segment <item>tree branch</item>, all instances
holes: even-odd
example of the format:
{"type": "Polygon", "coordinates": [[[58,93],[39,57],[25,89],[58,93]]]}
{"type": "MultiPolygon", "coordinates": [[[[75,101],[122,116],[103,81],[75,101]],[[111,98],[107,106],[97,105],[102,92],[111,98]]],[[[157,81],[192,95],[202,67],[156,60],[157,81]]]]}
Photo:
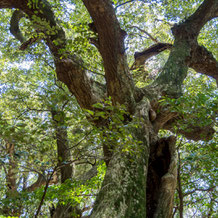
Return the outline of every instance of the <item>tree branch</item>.
{"type": "Polygon", "coordinates": [[[146,31],[142,29],[137,26],[132,26],[129,28],[135,28],[149,36],[150,39],[156,43],[158,43],[160,42],[149,33],[146,31]]]}
{"type": "Polygon", "coordinates": [[[136,52],[134,56],[135,57],[135,61],[131,68],[131,69],[135,69],[139,67],[144,64],[146,60],[153,56],[157,55],[163,51],[167,49],[171,49],[172,48],[172,44],[166,43],[158,43],[153,45],[141,52],[136,52]]]}
{"type": "Polygon", "coordinates": [[[182,23],[178,25],[175,25],[172,30],[174,35],[180,34],[182,30],[182,32],[192,33],[193,34],[192,37],[197,37],[198,36],[200,31],[207,22],[216,17],[218,17],[218,1],[216,0],[204,0],[203,2],[195,12],[196,13],[194,13],[182,23]]]}
{"type": "Polygon", "coordinates": [[[127,1],[116,6],[115,9],[116,10],[120,7],[129,3],[131,3],[135,1],[136,0],[131,0],[127,1]]]}
{"type": "Polygon", "coordinates": [[[20,10],[15,10],[12,15],[10,23],[10,31],[13,36],[14,34],[14,37],[22,43],[25,41],[25,38],[20,30],[19,25],[19,23],[20,19],[24,17],[25,16],[23,12],[20,10]]]}
{"type": "Polygon", "coordinates": [[[197,44],[196,45],[192,47],[191,53],[191,57],[187,59],[187,62],[188,66],[195,70],[195,71],[212,77],[216,80],[216,81],[218,85],[218,64],[217,60],[213,57],[212,53],[207,50],[204,46],[201,46],[197,44]]]}
{"type": "Polygon", "coordinates": [[[39,206],[35,215],[35,218],[39,217],[38,216],[44,201],[45,196],[48,188],[49,183],[51,180],[54,174],[58,167],[56,166],[53,170],[48,179],[46,183],[46,185],[44,189],[43,195],[40,202],[39,206]]]}
{"type": "Polygon", "coordinates": [[[102,57],[105,70],[105,76],[107,84],[107,91],[109,96],[111,96],[114,103],[117,102],[121,104],[125,104],[129,110],[134,110],[134,99],[133,94],[134,86],[133,81],[130,74],[125,53],[124,39],[126,34],[126,32],[121,29],[115,13],[115,11],[110,0],[83,0],[84,4],[86,7],[93,20],[95,28],[98,34],[99,50],[102,57]]]}
{"type": "MultiPolygon", "coordinates": [[[[92,109],[92,105],[98,101],[104,96],[100,96],[102,92],[99,93],[94,90],[85,69],[80,66],[83,66],[83,61],[74,54],[70,54],[65,52],[66,44],[66,40],[64,31],[61,27],[57,25],[52,9],[48,1],[44,0],[39,1],[17,0],[7,0],[9,1],[0,0],[0,8],[16,8],[22,11],[27,14],[27,16],[32,22],[37,30],[43,32],[45,35],[45,41],[54,57],[54,60],[56,68],[56,72],[58,79],[67,85],[70,92],[74,94],[78,102],[82,108],[92,109]]],[[[27,47],[24,45],[24,49],[27,47]]]]}
{"type": "Polygon", "coordinates": [[[181,119],[176,118],[171,120],[170,120],[163,125],[163,129],[170,130],[168,131],[179,133],[183,135],[188,139],[196,141],[202,140],[203,141],[208,141],[212,139],[215,132],[214,128],[211,126],[194,126],[190,124],[188,128],[189,129],[184,129],[180,128],[181,124],[181,119]],[[177,128],[175,132],[174,126],[177,126],[177,128]]]}
{"type": "Polygon", "coordinates": [[[190,195],[198,191],[201,192],[209,192],[214,190],[215,188],[215,186],[210,187],[205,189],[199,189],[197,188],[189,192],[184,193],[184,197],[188,195],[190,195]]]}
{"type": "MultiPolygon", "coordinates": [[[[198,46],[196,50],[197,38],[201,29],[206,23],[208,21],[217,16],[218,12],[218,4],[217,0],[205,0],[200,6],[197,11],[182,23],[174,26],[172,29],[172,32],[175,38],[175,41],[169,57],[163,69],[163,70],[154,82],[154,85],[162,86],[162,94],[166,94],[172,97],[179,97],[182,92],[182,86],[183,82],[187,75],[188,67],[189,66],[187,62],[191,58],[192,62],[190,66],[194,67],[203,72],[212,75],[216,74],[217,68],[217,64],[214,68],[214,59],[211,67],[209,63],[203,70],[198,67],[201,65],[197,65],[198,61],[195,63],[192,56],[193,54],[197,57],[200,56],[202,60],[207,60],[207,64],[212,60],[210,55],[205,58],[195,52],[200,50],[198,46]],[[211,73],[211,68],[213,69],[215,68],[215,73],[211,73]]],[[[203,53],[205,54],[205,49],[203,53]]]]}

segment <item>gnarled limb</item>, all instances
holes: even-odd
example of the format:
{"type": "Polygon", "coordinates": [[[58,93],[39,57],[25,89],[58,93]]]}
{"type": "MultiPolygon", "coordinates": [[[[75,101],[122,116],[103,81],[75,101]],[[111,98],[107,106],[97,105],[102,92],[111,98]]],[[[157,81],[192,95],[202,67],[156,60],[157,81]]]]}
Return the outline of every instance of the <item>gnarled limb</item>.
{"type": "MultiPolygon", "coordinates": [[[[166,94],[173,97],[177,97],[181,95],[182,92],[181,89],[182,84],[187,74],[188,68],[187,60],[192,56],[192,50],[195,51],[196,46],[197,42],[197,38],[201,29],[206,23],[208,21],[212,19],[217,16],[218,12],[218,2],[215,0],[205,0],[202,4],[193,15],[192,15],[182,23],[174,26],[172,29],[172,32],[175,38],[175,41],[169,57],[167,62],[165,65],[163,70],[158,77],[154,83],[162,86],[162,93],[166,94]]],[[[202,72],[207,71],[205,68],[202,72]]]]}
{"type": "Polygon", "coordinates": [[[188,139],[196,141],[202,140],[203,141],[208,141],[212,139],[215,132],[214,128],[214,124],[209,125],[205,126],[201,126],[198,124],[189,124],[190,120],[196,119],[195,118],[192,114],[192,117],[189,117],[189,115],[186,115],[188,119],[184,119],[184,115],[183,115],[178,112],[171,112],[170,108],[159,106],[158,102],[153,101],[151,107],[157,114],[155,120],[152,122],[153,126],[155,132],[157,132],[161,129],[165,129],[170,131],[173,133],[177,134],[181,134],[185,136],[188,139]],[[188,126],[185,128],[181,128],[185,126],[188,126]]]}
{"type": "Polygon", "coordinates": [[[22,43],[25,41],[25,38],[20,30],[19,25],[19,23],[20,19],[24,17],[25,16],[23,12],[20,10],[15,10],[12,15],[10,23],[10,31],[13,36],[14,34],[14,37],[22,43]]]}
{"type": "MultiPolygon", "coordinates": [[[[187,57],[186,62],[187,66],[195,70],[196,72],[201,73],[214,78],[217,82],[218,84],[218,63],[211,52],[207,50],[204,46],[201,46],[196,43],[195,42],[192,46],[191,50],[190,55],[191,56],[187,57]]],[[[158,54],[167,49],[171,49],[174,45],[167,43],[159,43],[154,45],[153,45],[147,49],[141,52],[136,52],[135,55],[135,61],[131,68],[131,69],[135,69],[140,67],[141,66],[145,63],[147,59],[158,54]]]]}
{"type": "Polygon", "coordinates": [[[201,46],[196,43],[196,45],[192,47],[191,53],[191,57],[188,58],[187,61],[188,66],[195,70],[197,72],[205,74],[205,75],[213,77],[216,81],[218,85],[218,64],[217,60],[213,57],[212,53],[207,50],[204,46],[201,46]]]}
{"type": "MultiPolygon", "coordinates": [[[[31,2],[27,0],[7,0],[9,1],[0,0],[0,8],[16,8],[22,10],[33,23],[37,28],[37,30],[44,32],[46,29],[45,40],[52,54],[53,54],[56,68],[56,71],[58,79],[65,83],[68,87],[71,93],[73,93],[82,108],[92,109],[93,104],[100,100],[102,92],[97,92],[92,86],[90,79],[86,73],[86,69],[82,67],[83,63],[82,60],[73,54],[64,53],[66,42],[65,34],[62,28],[57,25],[53,12],[49,3],[45,0],[31,2]],[[42,22],[38,22],[39,18],[42,22]]],[[[98,89],[102,89],[102,87],[98,86],[98,89]]]]}
{"type": "Polygon", "coordinates": [[[133,95],[134,85],[130,75],[125,53],[124,39],[126,34],[121,28],[115,14],[115,11],[110,0],[83,0],[84,3],[94,22],[95,27],[98,34],[99,50],[104,61],[105,75],[107,86],[108,95],[112,97],[112,101],[122,104],[126,104],[129,111],[134,111],[134,99],[133,95]]]}
{"type": "Polygon", "coordinates": [[[212,139],[215,132],[213,126],[205,126],[189,125],[189,127],[188,129],[184,129],[180,128],[181,124],[179,119],[173,119],[171,120],[170,120],[163,125],[163,129],[169,130],[172,132],[174,132],[179,133],[183,135],[188,139],[196,141],[202,140],[203,141],[208,141],[212,139]],[[175,130],[174,126],[177,126],[176,131],[175,130]]]}

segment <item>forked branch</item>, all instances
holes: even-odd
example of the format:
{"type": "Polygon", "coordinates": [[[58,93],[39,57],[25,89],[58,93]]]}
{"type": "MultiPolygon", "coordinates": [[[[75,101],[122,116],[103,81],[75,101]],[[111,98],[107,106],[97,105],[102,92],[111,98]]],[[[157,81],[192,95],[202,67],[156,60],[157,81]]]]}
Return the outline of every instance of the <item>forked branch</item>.
{"type": "Polygon", "coordinates": [[[218,15],[218,0],[205,0],[200,6],[195,13],[188,18],[183,23],[176,25],[172,28],[172,32],[175,38],[175,41],[169,57],[162,71],[154,83],[154,85],[162,86],[162,93],[172,97],[179,97],[182,93],[182,86],[183,82],[187,75],[188,67],[192,67],[199,72],[201,72],[207,75],[210,75],[217,79],[217,62],[206,49],[200,47],[197,43],[197,38],[200,31],[207,22],[212,19],[218,15]],[[196,58],[200,58],[200,60],[196,60],[196,58]]]}

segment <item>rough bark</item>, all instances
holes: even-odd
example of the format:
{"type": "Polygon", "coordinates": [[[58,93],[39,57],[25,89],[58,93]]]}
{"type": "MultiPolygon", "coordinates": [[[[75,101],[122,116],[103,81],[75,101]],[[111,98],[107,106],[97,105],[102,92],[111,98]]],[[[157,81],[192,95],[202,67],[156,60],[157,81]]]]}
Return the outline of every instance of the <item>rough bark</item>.
{"type": "Polygon", "coordinates": [[[94,22],[98,35],[99,45],[99,49],[102,57],[105,70],[105,74],[107,89],[107,94],[112,97],[112,101],[115,103],[125,104],[130,112],[134,112],[135,103],[133,89],[134,91],[134,86],[133,81],[129,72],[125,51],[124,40],[126,33],[121,29],[118,21],[116,17],[115,11],[112,5],[112,2],[107,0],[83,0],[84,3],[94,22]]]}
{"type": "MultiPolygon", "coordinates": [[[[172,119],[174,119],[174,114],[167,111],[161,111],[161,117],[153,116],[150,120],[149,113],[151,106],[149,102],[152,100],[157,101],[161,95],[167,95],[173,98],[178,97],[182,94],[182,84],[187,74],[188,66],[202,73],[212,76],[217,79],[217,62],[205,48],[200,47],[197,43],[197,37],[202,27],[210,20],[218,15],[218,4],[217,0],[205,0],[196,12],[182,23],[175,25],[172,29],[175,41],[171,50],[169,58],[162,71],[154,82],[149,86],[142,89],[135,88],[133,81],[130,75],[126,57],[124,44],[125,32],[121,29],[112,4],[111,0],[82,0],[93,20],[98,36],[99,50],[102,57],[105,70],[105,74],[107,91],[107,95],[111,97],[114,104],[125,104],[130,114],[141,120],[141,124],[140,128],[132,130],[135,138],[143,143],[135,144],[137,152],[129,153],[122,150],[117,143],[111,157],[103,184],[95,203],[91,216],[96,218],[105,217],[171,217],[173,196],[175,187],[176,176],[175,171],[176,156],[174,147],[175,143],[174,138],[158,140],[157,137],[158,130],[172,119]],[[200,64],[201,61],[205,61],[205,65],[200,64]],[[147,175],[151,175],[147,181],[147,175]],[[164,165],[160,165],[163,161],[164,165]],[[166,207],[170,204],[170,208],[166,207]]],[[[87,109],[93,109],[92,105],[97,102],[101,102],[105,92],[100,85],[96,90],[83,67],[83,61],[74,54],[70,54],[65,51],[66,45],[66,39],[63,29],[56,24],[52,8],[46,0],[37,1],[19,0],[0,0],[0,8],[17,8],[24,12],[27,16],[37,28],[37,30],[44,33],[44,29],[53,28],[57,30],[55,34],[45,34],[45,41],[53,55],[56,68],[57,77],[69,88],[70,92],[74,94],[80,106],[87,109]],[[47,22],[45,26],[33,18],[37,13],[38,18],[47,22]]],[[[69,171],[63,174],[68,176],[69,171]]]]}
{"type": "Polygon", "coordinates": [[[192,15],[182,23],[174,25],[175,26],[171,29],[175,39],[173,47],[170,54],[167,62],[165,65],[163,70],[158,77],[154,83],[162,87],[162,93],[174,97],[179,97],[182,93],[182,84],[187,75],[188,67],[191,66],[195,69],[195,68],[202,73],[213,75],[214,78],[217,78],[217,74],[218,72],[217,67],[217,63],[208,51],[204,51],[207,49],[203,49],[203,53],[197,55],[196,52],[199,48],[197,41],[197,38],[202,27],[210,20],[217,16],[218,10],[218,4],[216,0],[205,0],[202,4],[193,15],[192,15]],[[200,69],[199,61],[194,59],[200,55],[201,61],[206,60],[207,69],[204,68],[200,69]],[[203,54],[206,55],[206,57],[202,57],[203,54]],[[188,59],[190,61],[188,64],[188,59]]]}
{"type": "Polygon", "coordinates": [[[54,124],[55,132],[56,136],[57,148],[57,155],[58,163],[61,173],[61,183],[64,183],[67,179],[71,179],[73,175],[73,169],[71,153],[69,149],[67,132],[67,128],[64,121],[65,117],[64,116],[64,112],[62,111],[53,111],[55,110],[51,111],[54,124]]]}
{"type": "Polygon", "coordinates": [[[135,139],[142,142],[138,144],[135,142],[133,153],[124,152],[118,143],[114,149],[115,151],[109,163],[104,181],[94,206],[93,211],[90,217],[140,217],[171,217],[172,213],[174,194],[176,186],[177,176],[177,167],[176,169],[177,159],[175,145],[176,140],[175,137],[164,138],[159,140],[152,124],[149,113],[150,108],[150,104],[148,100],[144,99],[143,104],[138,104],[136,116],[141,118],[140,128],[130,130],[133,134],[135,139]]]}
{"type": "Polygon", "coordinates": [[[144,129],[137,129],[138,136],[143,137],[143,145],[135,145],[135,152],[132,154],[122,151],[122,147],[117,150],[110,161],[101,189],[98,195],[94,206],[93,211],[90,217],[92,218],[103,217],[130,217],[146,217],[146,181],[147,173],[148,151],[148,138],[144,134],[144,129]]]}

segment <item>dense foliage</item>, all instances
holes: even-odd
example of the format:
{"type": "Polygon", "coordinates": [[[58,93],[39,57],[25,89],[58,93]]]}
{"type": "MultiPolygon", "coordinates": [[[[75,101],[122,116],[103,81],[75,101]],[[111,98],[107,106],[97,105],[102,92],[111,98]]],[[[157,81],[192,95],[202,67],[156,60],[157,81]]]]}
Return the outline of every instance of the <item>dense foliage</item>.
{"type": "MultiPolygon", "coordinates": [[[[50,215],[52,208],[59,204],[79,207],[84,217],[89,214],[102,183],[106,170],[102,146],[106,143],[118,142],[124,151],[133,156],[140,152],[134,145],[142,143],[132,136],[130,129],[137,128],[140,124],[137,117],[128,114],[124,105],[114,106],[110,97],[106,98],[100,103],[94,105],[95,111],[81,108],[73,95],[68,89],[57,77],[53,58],[44,40],[44,33],[36,31],[35,23],[24,17],[20,20],[20,28],[26,39],[37,37],[36,41],[24,50],[20,50],[20,43],[10,32],[10,20],[14,9],[2,9],[0,19],[1,42],[0,47],[0,175],[0,217],[34,217],[38,209],[40,217],[46,217],[50,215]],[[66,139],[71,157],[66,161],[61,160],[57,153],[58,130],[67,132],[66,139]],[[60,171],[64,164],[70,164],[73,169],[73,177],[61,183],[60,171]],[[109,121],[105,128],[94,125],[100,119],[109,121]],[[131,117],[132,122],[125,122],[127,117],[131,117]]],[[[173,43],[174,39],[170,28],[176,23],[181,22],[192,14],[202,2],[201,0],[182,1],[177,0],[139,1],[113,0],[113,4],[122,29],[128,32],[125,41],[132,77],[137,87],[141,88],[152,82],[161,70],[169,55],[169,49],[147,60],[142,69],[134,68],[134,53],[142,50],[157,42],[168,43],[173,43]]],[[[175,195],[174,217],[215,217],[217,213],[216,185],[217,169],[217,135],[208,141],[194,141],[181,135],[181,131],[177,131],[177,125],[172,130],[177,137],[177,150],[179,155],[178,168],[178,183],[175,195]]],[[[82,1],[74,0],[49,0],[58,23],[64,29],[67,40],[65,50],[70,53],[74,52],[82,58],[89,77],[100,83],[105,84],[104,69],[102,58],[90,39],[96,38],[96,34],[88,26],[92,21],[82,1]]],[[[161,107],[166,107],[183,116],[180,128],[185,131],[196,124],[205,127],[217,123],[217,116],[218,100],[215,80],[189,69],[187,77],[182,88],[185,93],[179,98],[175,99],[165,96],[158,100],[161,107]]],[[[218,59],[217,19],[213,19],[204,26],[198,38],[198,43],[205,46],[218,59]]],[[[163,136],[171,135],[170,131],[162,130],[158,135],[163,136]]]]}

